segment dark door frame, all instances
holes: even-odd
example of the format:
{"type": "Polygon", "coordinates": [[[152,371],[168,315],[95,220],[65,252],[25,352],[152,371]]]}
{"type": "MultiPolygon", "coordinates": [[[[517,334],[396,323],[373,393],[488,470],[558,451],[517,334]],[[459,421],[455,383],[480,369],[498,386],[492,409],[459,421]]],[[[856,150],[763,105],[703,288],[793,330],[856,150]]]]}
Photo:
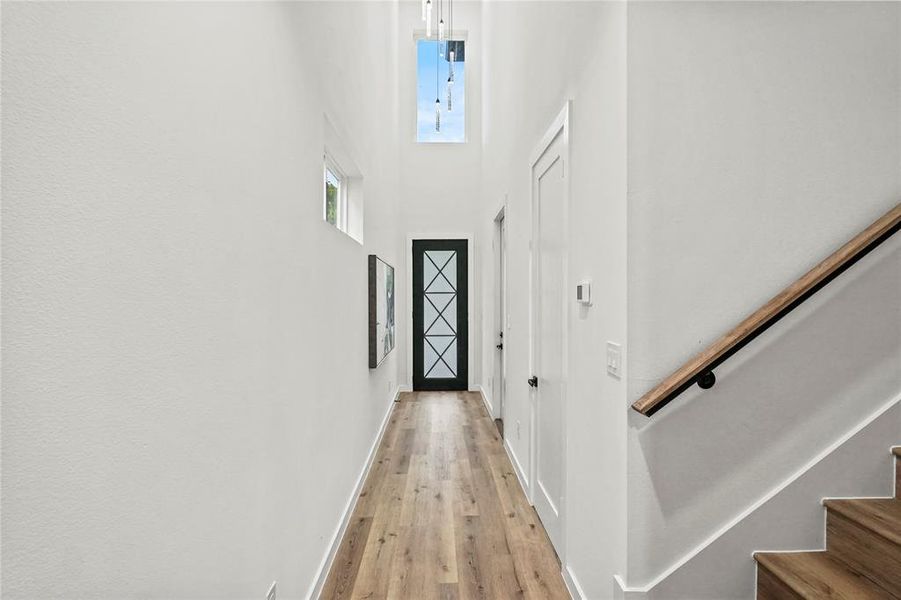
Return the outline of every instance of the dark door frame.
{"type": "Polygon", "coordinates": [[[469,239],[413,239],[412,244],[412,318],[413,363],[412,380],[414,390],[467,390],[468,386],[469,332],[468,295],[469,291],[468,270],[469,239]],[[457,252],[456,263],[456,283],[457,317],[455,326],[457,339],[457,376],[453,378],[426,378],[423,372],[423,329],[424,325],[423,304],[424,298],[423,283],[423,270],[424,254],[425,250],[453,250],[457,252]]]}

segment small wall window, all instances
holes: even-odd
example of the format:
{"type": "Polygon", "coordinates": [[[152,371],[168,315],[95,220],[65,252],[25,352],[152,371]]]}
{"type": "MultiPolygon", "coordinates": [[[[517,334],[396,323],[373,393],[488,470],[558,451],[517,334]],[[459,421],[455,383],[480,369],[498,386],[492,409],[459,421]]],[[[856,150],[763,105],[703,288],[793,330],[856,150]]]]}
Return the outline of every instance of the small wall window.
{"type": "Polygon", "coordinates": [[[461,40],[450,40],[439,42],[433,39],[418,39],[417,44],[417,142],[442,142],[461,143],[466,141],[465,124],[465,42],[461,40]]]}
{"type": "Polygon", "coordinates": [[[346,230],[346,205],[345,198],[346,186],[342,182],[342,177],[339,170],[335,167],[333,161],[326,155],[325,159],[324,174],[324,216],[326,221],[342,230],[346,230]]]}
{"type": "Polygon", "coordinates": [[[321,191],[322,213],[325,222],[362,244],[363,240],[363,211],[364,181],[363,174],[353,157],[354,153],[345,136],[341,135],[326,115],[323,124],[324,143],[323,162],[323,175],[321,191]]]}

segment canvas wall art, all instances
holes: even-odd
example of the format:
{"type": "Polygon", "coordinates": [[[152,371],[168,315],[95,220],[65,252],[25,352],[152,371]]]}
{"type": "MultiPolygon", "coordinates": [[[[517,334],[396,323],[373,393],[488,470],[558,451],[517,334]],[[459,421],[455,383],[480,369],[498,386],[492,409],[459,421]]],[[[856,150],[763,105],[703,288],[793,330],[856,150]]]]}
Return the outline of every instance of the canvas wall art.
{"type": "Polygon", "coordinates": [[[375,255],[368,255],[369,264],[368,268],[369,276],[369,368],[376,368],[395,347],[396,337],[395,304],[395,269],[375,255]]]}

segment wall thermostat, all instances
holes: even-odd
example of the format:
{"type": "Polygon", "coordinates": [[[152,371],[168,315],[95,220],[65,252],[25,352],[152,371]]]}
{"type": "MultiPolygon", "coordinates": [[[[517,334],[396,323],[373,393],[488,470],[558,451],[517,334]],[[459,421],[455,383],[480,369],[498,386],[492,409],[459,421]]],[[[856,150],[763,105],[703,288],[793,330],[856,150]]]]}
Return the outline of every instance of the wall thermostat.
{"type": "Polygon", "coordinates": [[[583,281],[578,284],[576,292],[576,298],[578,302],[584,305],[591,305],[591,295],[590,291],[591,285],[589,281],[583,281]]]}

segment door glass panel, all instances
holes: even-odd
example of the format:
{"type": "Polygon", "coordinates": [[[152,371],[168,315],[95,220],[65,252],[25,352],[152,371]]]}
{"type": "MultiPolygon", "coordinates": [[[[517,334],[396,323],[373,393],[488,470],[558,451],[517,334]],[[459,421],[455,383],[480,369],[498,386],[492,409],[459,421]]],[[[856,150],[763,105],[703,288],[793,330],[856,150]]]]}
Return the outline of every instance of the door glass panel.
{"type": "Polygon", "coordinates": [[[453,378],[457,376],[457,307],[456,288],[457,252],[450,250],[425,250],[423,264],[423,284],[424,288],[423,307],[423,339],[424,377],[432,379],[439,378],[453,378]]]}

